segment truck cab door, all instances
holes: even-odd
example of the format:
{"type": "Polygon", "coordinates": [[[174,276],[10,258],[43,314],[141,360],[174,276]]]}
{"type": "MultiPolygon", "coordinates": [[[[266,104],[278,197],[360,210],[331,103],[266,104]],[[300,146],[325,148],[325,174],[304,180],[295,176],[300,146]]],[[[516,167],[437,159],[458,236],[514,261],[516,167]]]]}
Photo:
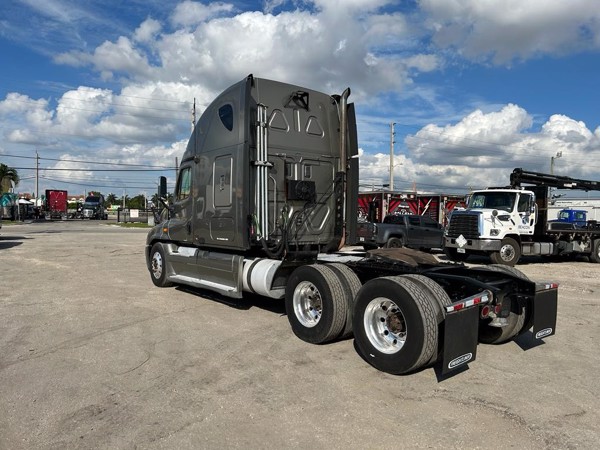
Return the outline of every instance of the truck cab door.
{"type": "Polygon", "coordinates": [[[191,242],[192,238],[193,225],[192,218],[192,162],[190,162],[181,166],[174,195],[174,201],[172,209],[173,213],[169,225],[169,234],[171,239],[178,242],[183,243],[191,242]]]}
{"type": "Polygon", "coordinates": [[[535,211],[532,211],[532,205],[535,204],[534,200],[531,194],[525,193],[520,193],[517,206],[517,210],[519,217],[519,222],[517,225],[520,235],[532,235],[534,232],[536,219],[535,215],[535,211]]]}

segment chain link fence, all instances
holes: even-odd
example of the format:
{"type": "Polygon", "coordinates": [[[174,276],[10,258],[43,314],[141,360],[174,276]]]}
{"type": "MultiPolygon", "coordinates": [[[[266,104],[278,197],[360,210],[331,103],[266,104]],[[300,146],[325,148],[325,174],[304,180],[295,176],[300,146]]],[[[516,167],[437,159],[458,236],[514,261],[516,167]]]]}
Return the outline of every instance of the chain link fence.
{"type": "Polygon", "coordinates": [[[153,226],[155,222],[154,217],[154,209],[136,209],[124,208],[126,209],[119,208],[117,211],[117,222],[122,223],[146,223],[153,226]]]}

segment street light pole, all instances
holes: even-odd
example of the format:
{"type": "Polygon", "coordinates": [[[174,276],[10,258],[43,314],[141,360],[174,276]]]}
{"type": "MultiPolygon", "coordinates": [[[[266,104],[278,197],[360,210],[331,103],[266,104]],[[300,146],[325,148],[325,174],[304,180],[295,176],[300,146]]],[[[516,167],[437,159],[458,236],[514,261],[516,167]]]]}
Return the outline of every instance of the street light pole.
{"type": "Polygon", "coordinates": [[[562,151],[558,151],[556,154],[556,156],[552,156],[551,159],[550,172],[553,176],[554,172],[554,165],[555,159],[561,158],[562,156],[562,151]]]}

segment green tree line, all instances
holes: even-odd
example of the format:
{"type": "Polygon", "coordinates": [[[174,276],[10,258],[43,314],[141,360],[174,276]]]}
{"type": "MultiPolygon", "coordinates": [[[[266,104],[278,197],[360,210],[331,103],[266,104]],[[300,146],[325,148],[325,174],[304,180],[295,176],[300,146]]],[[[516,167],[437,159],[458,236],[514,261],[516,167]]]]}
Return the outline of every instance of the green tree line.
{"type": "Polygon", "coordinates": [[[6,164],[0,163],[0,194],[5,193],[3,192],[8,192],[11,187],[11,180],[15,186],[19,183],[20,179],[17,170],[13,168],[7,166],[6,164]]]}

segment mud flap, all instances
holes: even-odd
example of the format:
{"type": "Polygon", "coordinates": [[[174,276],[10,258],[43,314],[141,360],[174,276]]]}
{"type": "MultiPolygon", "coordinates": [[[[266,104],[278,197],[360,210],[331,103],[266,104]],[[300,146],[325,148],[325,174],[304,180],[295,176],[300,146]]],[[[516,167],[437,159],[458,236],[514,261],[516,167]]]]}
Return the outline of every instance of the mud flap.
{"type": "Polygon", "coordinates": [[[558,291],[556,285],[542,285],[538,284],[536,287],[536,293],[533,302],[533,335],[535,339],[541,339],[555,334],[555,330],[557,317],[557,309],[558,291]]]}
{"type": "Polygon", "coordinates": [[[479,315],[479,307],[471,307],[447,314],[444,323],[444,335],[442,373],[444,375],[467,364],[468,363],[475,360],[478,341],[479,315]]]}

